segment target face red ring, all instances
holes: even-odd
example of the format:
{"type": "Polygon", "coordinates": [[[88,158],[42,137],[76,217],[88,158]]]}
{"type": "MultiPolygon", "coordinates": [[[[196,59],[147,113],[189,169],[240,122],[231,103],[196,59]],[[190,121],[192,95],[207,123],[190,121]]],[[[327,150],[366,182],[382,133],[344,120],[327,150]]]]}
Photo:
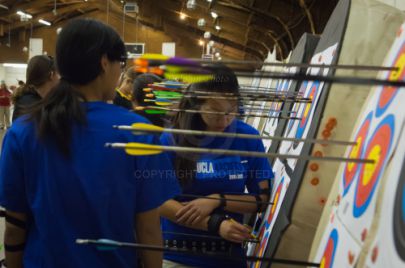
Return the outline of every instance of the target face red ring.
{"type": "MultiPolygon", "coordinates": [[[[385,86],[381,91],[377,105],[376,112],[376,117],[379,117],[384,114],[384,113],[391,103],[399,90],[395,87],[385,86]]],[[[387,79],[397,81],[405,80],[405,41],[401,46],[399,51],[393,61],[392,66],[398,67],[400,69],[397,71],[390,71],[388,75],[387,74],[387,79]]]]}
{"type": "Polygon", "coordinates": [[[383,119],[367,142],[367,146],[364,151],[362,158],[375,160],[375,164],[362,164],[357,182],[354,200],[353,214],[356,218],[361,216],[366,210],[373,196],[380,178],[381,177],[388,158],[388,156],[392,146],[392,141],[394,136],[395,126],[395,118],[393,115],[389,115],[383,119]]]}
{"type": "MultiPolygon", "coordinates": [[[[290,131],[291,131],[294,124],[296,120],[289,120],[289,122],[287,128],[287,135],[289,135],[290,131]]],[[[305,90],[308,84],[308,81],[304,81],[301,86],[298,92],[301,93],[303,93],[305,90]]],[[[293,114],[290,115],[296,117],[300,107],[300,105],[297,104],[293,107],[292,111],[297,112],[293,114]],[[295,110],[294,108],[295,106],[296,108],[295,110]]]]}
{"type": "MultiPolygon", "coordinates": [[[[265,234],[261,241],[260,246],[255,249],[254,256],[260,257],[264,256],[265,250],[268,242],[269,236],[269,232],[265,232],[265,234]]],[[[261,262],[259,261],[252,263],[251,268],[260,268],[261,264],[261,262]]]]}
{"type": "MultiPolygon", "coordinates": [[[[258,238],[261,240],[260,244],[257,244],[254,251],[254,256],[261,257],[264,255],[264,251],[267,246],[267,242],[271,232],[268,231],[269,228],[272,222],[275,218],[274,217],[276,209],[278,205],[278,202],[281,202],[280,197],[281,193],[284,183],[284,178],[283,176],[277,188],[274,196],[273,203],[269,215],[263,220],[265,220],[261,230],[260,231],[258,238]]],[[[253,266],[251,267],[255,267],[257,266],[253,266]]]]}
{"type": "Polygon", "coordinates": [[[400,258],[405,262],[405,161],[404,159],[402,166],[400,174],[399,182],[397,188],[395,199],[395,203],[393,213],[393,238],[396,250],[400,258]]]}
{"type": "MultiPolygon", "coordinates": [[[[349,158],[360,158],[362,154],[364,149],[364,145],[368,134],[372,118],[372,111],[365,118],[356,135],[354,140],[357,142],[357,145],[353,146],[349,154],[349,158]]],[[[343,176],[343,196],[345,196],[350,188],[353,181],[358,172],[359,168],[359,163],[346,163],[344,169],[342,176],[343,176]]]]}
{"type": "MultiPolygon", "coordinates": [[[[304,108],[301,115],[300,114],[301,119],[299,123],[295,138],[299,139],[302,138],[308,123],[310,115],[313,110],[315,106],[313,102],[305,104],[304,108]]],[[[320,81],[314,81],[308,94],[309,95],[305,97],[314,101],[318,93],[320,85],[320,81]]]]}
{"type": "Polygon", "coordinates": [[[322,259],[321,258],[320,268],[329,268],[333,267],[334,260],[336,252],[338,241],[338,233],[336,229],[333,229],[330,235],[324,251],[322,259]]]}

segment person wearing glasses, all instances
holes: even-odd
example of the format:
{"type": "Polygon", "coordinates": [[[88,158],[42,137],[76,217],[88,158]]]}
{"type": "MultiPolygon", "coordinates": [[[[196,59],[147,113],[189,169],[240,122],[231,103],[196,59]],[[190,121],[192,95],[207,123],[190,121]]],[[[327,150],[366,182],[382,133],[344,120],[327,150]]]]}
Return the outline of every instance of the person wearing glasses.
{"type": "Polygon", "coordinates": [[[44,55],[38,55],[31,58],[28,63],[26,74],[26,83],[17,88],[12,97],[12,101],[14,105],[14,109],[12,117],[12,122],[14,120],[26,112],[29,107],[43,99],[59,81],[59,76],[56,70],[54,59],[52,57],[44,55]]]}
{"type": "Polygon", "coordinates": [[[119,85],[116,89],[116,94],[113,101],[114,104],[120,106],[129,110],[133,110],[132,99],[132,85],[138,74],[134,70],[134,66],[130,66],[124,73],[122,73],[119,85]]]}
{"type": "MultiPolygon", "coordinates": [[[[197,252],[231,256],[233,260],[208,255],[204,257],[166,253],[164,259],[164,268],[181,267],[246,267],[242,242],[252,238],[251,230],[242,224],[243,214],[259,212],[267,209],[263,202],[268,202],[270,191],[270,181],[274,176],[271,167],[267,158],[248,157],[236,155],[196,154],[174,152],[170,154],[176,173],[181,185],[183,194],[212,197],[218,199],[192,198],[181,195],[164,203],[160,208],[164,238],[165,243],[169,246],[183,247],[197,252]],[[251,201],[251,203],[238,202],[233,200],[251,201]],[[249,194],[244,194],[246,188],[249,194]]],[[[201,113],[192,113],[180,112],[174,117],[173,129],[183,129],[229,133],[258,134],[257,130],[228,113],[238,113],[242,108],[238,99],[239,93],[239,87],[237,79],[232,70],[222,65],[213,65],[206,68],[214,75],[210,81],[191,84],[187,90],[188,97],[183,97],[178,107],[183,110],[199,110],[201,113]],[[209,98],[200,98],[198,92],[205,92],[204,96],[209,98]],[[223,98],[230,95],[229,99],[223,98]]],[[[161,136],[161,140],[164,145],[174,146],[219,149],[264,152],[264,147],[261,140],[205,136],[175,135],[166,133],[161,136]]]]}
{"type": "Polygon", "coordinates": [[[68,23],[58,35],[56,50],[57,69],[61,77],[57,86],[25,115],[15,121],[5,136],[0,157],[0,205],[6,209],[5,251],[7,268],[57,267],[62,268],[86,268],[137,267],[138,256],[144,267],[158,268],[162,266],[162,252],[130,249],[120,249],[109,251],[100,251],[96,247],[76,244],[76,239],[110,239],[133,243],[161,246],[162,240],[158,207],[178,193],[178,185],[170,164],[166,154],[138,156],[131,156],[122,151],[106,148],[105,144],[110,142],[160,144],[158,137],[151,135],[135,135],[114,129],[113,125],[130,125],[134,123],[147,123],[145,119],[127,110],[105,102],[112,99],[126,54],[124,43],[116,32],[111,27],[96,20],[88,19],[77,19],[68,23]]]}

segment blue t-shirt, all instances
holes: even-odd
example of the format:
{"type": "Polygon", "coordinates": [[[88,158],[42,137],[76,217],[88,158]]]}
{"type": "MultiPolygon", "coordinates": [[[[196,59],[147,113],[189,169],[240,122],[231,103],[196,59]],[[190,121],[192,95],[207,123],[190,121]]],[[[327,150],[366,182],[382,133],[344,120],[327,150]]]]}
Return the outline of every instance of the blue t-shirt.
{"type": "Polygon", "coordinates": [[[30,268],[115,267],[136,267],[136,251],[132,249],[118,249],[114,251],[98,251],[94,246],[78,245],[74,242],[77,238],[92,239],[104,238],[122,241],[134,242],[135,214],[156,208],[179,192],[177,181],[172,171],[172,166],[166,154],[136,157],[128,155],[123,150],[104,148],[107,142],[128,142],[159,143],[158,137],[150,135],[135,136],[130,132],[113,129],[112,125],[129,125],[135,122],[149,122],[143,118],[122,108],[102,102],[91,102],[83,104],[87,112],[87,125],[82,127],[75,125],[72,130],[72,139],[70,147],[72,153],[69,159],[61,155],[55,143],[48,141],[44,143],[37,140],[33,122],[26,122],[24,117],[15,121],[4,138],[0,162],[0,205],[11,211],[28,214],[28,234],[24,255],[24,268],[30,268]]]}
{"type": "MultiPolygon", "coordinates": [[[[195,178],[192,183],[184,187],[182,193],[186,194],[205,195],[216,193],[231,194],[239,195],[244,193],[246,187],[249,193],[258,194],[260,189],[258,183],[265,180],[271,180],[274,176],[271,167],[267,158],[247,157],[223,155],[201,154],[197,160],[195,178]]],[[[201,147],[209,148],[250,151],[264,152],[264,147],[262,141],[257,139],[225,138],[215,137],[202,137],[201,147]]],[[[180,247],[184,241],[192,239],[196,241],[205,240],[198,237],[200,235],[212,235],[207,232],[193,229],[182,226],[163,218],[162,225],[165,240],[170,241],[176,240],[176,242],[180,247]],[[172,233],[188,234],[192,236],[177,235],[172,233]]],[[[206,257],[206,258],[167,253],[165,253],[165,259],[196,267],[246,267],[246,263],[240,262],[233,262],[206,257]]],[[[258,135],[258,131],[249,125],[239,120],[234,120],[231,125],[226,128],[223,132],[250,134],[258,135]]],[[[163,145],[172,145],[176,143],[172,135],[166,133],[161,136],[161,141],[163,145]]],[[[234,243],[232,253],[242,257],[244,253],[242,248],[234,243]]],[[[243,214],[229,213],[229,215],[239,222],[243,221],[243,214]]],[[[174,161],[175,153],[169,153],[170,158],[174,161]]],[[[208,238],[206,242],[211,244],[214,240],[208,238]]],[[[218,243],[220,246],[221,240],[218,235],[218,243]]]]}

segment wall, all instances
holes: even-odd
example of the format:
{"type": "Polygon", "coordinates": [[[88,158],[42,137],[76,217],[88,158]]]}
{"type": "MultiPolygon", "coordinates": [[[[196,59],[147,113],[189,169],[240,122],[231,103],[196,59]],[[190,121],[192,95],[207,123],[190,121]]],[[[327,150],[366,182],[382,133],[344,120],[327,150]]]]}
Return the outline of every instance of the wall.
{"type": "MultiPolygon", "coordinates": [[[[122,16],[112,14],[109,18],[109,24],[116,29],[119,34],[124,37],[124,41],[130,43],[136,42],[145,43],[145,53],[162,53],[162,42],[176,42],[176,56],[195,58],[200,58],[202,50],[198,43],[196,38],[188,33],[168,25],[161,29],[162,31],[155,30],[139,23],[137,28],[135,20],[127,17],[125,24],[125,34],[123,35],[123,29],[122,16]]],[[[5,44],[7,40],[6,36],[1,39],[2,43],[0,46],[0,63],[7,62],[26,62],[28,58],[28,53],[23,51],[23,47],[28,46],[30,33],[28,28],[24,34],[18,34],[12,35],[11,42],[11,47],[7,47],[5,44]]],[[[50,55],[54,55],[57,36],[56,31],[57,27],[63,27],[64,24],[60,23],[49,27],[44,26],[33,30],[32,38],[44,38],[43,49],[50,55]]],[[[106,21],[106,16],[103,12],[91,13],[91,17],[104,21],[106,21]]]]}
{"type": "Polygon", "coordinates": [[[3,67],[2,63],[1,65],[0,63],[0,80],[5,80],[7,86],[16,85],[17,85],[17,80],[21,80],[25,81],[25,78],[26,68],[21,68],[3,67]]]}
{"type": "Polygon", "coordinates": [[[379,0],[379,1],[388,5],[390,5],[397,8],[398,9],[402,11],[405,11],[405,1],[403,0],[379,0]]]}

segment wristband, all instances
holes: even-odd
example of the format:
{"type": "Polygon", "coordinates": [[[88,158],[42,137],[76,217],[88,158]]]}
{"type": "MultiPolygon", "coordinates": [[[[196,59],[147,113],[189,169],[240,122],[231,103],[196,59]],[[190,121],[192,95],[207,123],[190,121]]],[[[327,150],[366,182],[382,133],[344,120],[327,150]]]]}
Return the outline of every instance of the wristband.
{"type": "Polygon", "coordinates": [[[227,203],[225,197],[225,195],[221,193],[220,195],[219,193],[220,199],[220,201],[219,208],[223,209],[225,208],[227,203]]]}
{"type": "Polygon", "coordinates": [[[12,252],[16,252],[23,251],[25,247],[25,243],[21,244],[15,245],[10,245],[4,244],[5,251],[12,252]]]}
{"type": "Polygon", "coordinates": [[[228,219],[228,218],[225,214],[221,213],[212,213],[208,221],[208,231],[213,234],[217,235],[219,232],[220,226],[223,221],[228,219]]]}

